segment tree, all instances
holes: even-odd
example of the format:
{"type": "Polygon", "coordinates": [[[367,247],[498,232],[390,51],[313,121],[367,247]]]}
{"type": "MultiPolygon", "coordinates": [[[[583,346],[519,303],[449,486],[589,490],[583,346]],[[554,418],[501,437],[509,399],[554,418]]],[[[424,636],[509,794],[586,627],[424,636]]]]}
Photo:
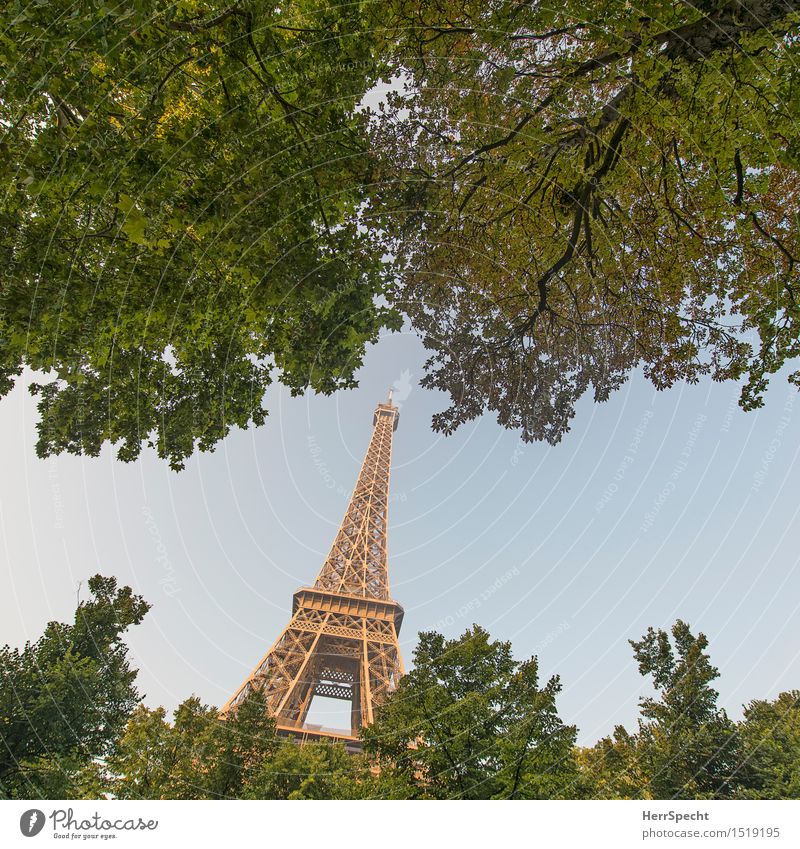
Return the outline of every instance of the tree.
{"type": "Polygon", "coordinates": [[[741,779],[739,736],[735,725],[717,705],[718,693],[710,684],[719,674],[705,651],[709,642],[703,633],[693,636],[687,624],[678,620],[671,630],[674,647],[667,632],[650,628],[640,641],[630,641],[641,674],[651,676],[658,698],[646,697],[640,700],[641,716],[637,733],[631,734],[622,726],[617,726],[612,737],[603,738],[595,745],[578,753],[583,777],[590,789],[588,795],[594,798],[659,799],[680,798],[728,798],[736,795],[741,779]]]}
{"type": "Polygon", "coordinates": [[[641,748],[639,739],[636,735],[632,735],[620,724],[615,729],[612,736],[603,738],[592,747],[580,749],[577,755],[580,770],[586,783],[588,797],[598,799],[651,799],[648,777],[642,767],[641,748]]]}
{"type": "Polygon", "coordinates": [[[368,779],[369,773],[360,756],[347,753],[342,745],[321,742],[298,745],[295,741],[286,740],[280,744],[276,751],[261,763],[260,767],[248,782],[244,792],[244,799],[353,799],[364,798],[364,781],[368,779]]]}
{"type": "Polygon", "coordinates": [[[687,624],[678,619],[672,630],[674,650],[667,632],[650,628],[640,641],[630,641],[642,675],[649,675],[660,698],[646,697],[641,700],[641,715],[636,752],[640,767],[647,778],[649,798],[727,798],[734,794],[738,747],[736,729],[724,710],[717,706],[718,693],[710,683],[720,675],[706,652],[708,641],[703,633],[693,636],[687,624]]]}
{"type": "Polygon", "coordinates": [[[423,384],[450,393],[452,406],[434,417],[434,428],[447,433],[489,409],[503,426],[521,429],[522,439],[557,443],[568,429],[577,400],[590,389],[601,402],[638,366],[658,389],[710,375],[717,381],[746,377],[739,404],[747,410],[760,406],[770,376],[798,354],[800,224],[800,44],[796,37],[800,5],[794,0],[698,0],[694,2],[569,0],[563,3],[519,3],[514,0],[395,0],[388,15],[387,49],[394,52],[404,86],[374,130],[383,188],[375,197],[395,246],[400,279],[394,294],[431,351],[423,384]]]}
{"type": "Polygon", "coordinates": [[[188,698],[175,711],[173,725],[168,724],[163,706],[153,710],[141,705],[133,714],[108,762],[109,779],[108,788],[116,797],[127,799],[189,799],[242,798],[254,777],[261,774],[263,762],[273,755],[278,746],[274,721],[268,713],[266,702],[260,691],[252,691],[233,714],[222,720],[216,707],[203,705],[197,697],[188,698]]]}
{"type": "Polygon", "coordinates": [[[316,4],[303,0],[283,9],[249,0],[186,0],[155,11],[151,3],[133,2],[118,7],[89,0],[35,4],[14,0],[6,6],[0,48],[3,74],[0,119],[4,132],[0,170],[7,190],[0,201],[0,395],[8,392],[25,365],[44,374],[31,384],[41,415],[37,451],[40,457],[63,451],[96,455],[106,443],[118,444],[118,458],[132,461],[148,443],[177,470],[196,447],[208,451],[234,427],[265,422],[264,390],[277,378],[296,395],[309,387],[323,394],[352,385],[366,345],[385,326],[397,326],[394,313],[374,301],[382,287],[381,252],[357,220],[371,172],[364,135],[367,116],[355,107],[380,74],[361,5],[316,4]]]}
{"type": "Polygon", "coordinates": [[[269,714],[265,698],[260,691],[252,691],[234,712],[222,720],[216,707],[203,705],[196,696],[186,700],[175,710],[173,724],[168,723],[164,707],[151,710],[142,705],[135,711],[108,761],[106,790],[122,799],[211,799],[222,798],[279,799],[362,798],[359,781],[369,775],[361,758],[348,755],[341,746],[320,744],[299,745],[277,737],[274,720],[269,714]]]}
{"type": "Polygon", "coordinates": [[[366,753],[376,758],[381,771],[377,792],[390,797],[431,798],[570,798],[576,792],[577,771],[573,751],[576,728],[562,724],[554,702],[561,686],[555,675],[540,689],[536,658],[521,663],[512,658],[510,642],[490,641],[488,632],[476,625],[456,640],[447,640],[436,632],[421,633],[414,655],[414,666],[379,708],[373,724],[362,731],[366,753]]]}
{"type": "Polygon", "coordinates": [[[120,799],[199,798],[189,792],[196,786],[196,777],[192,768],[191,741],[178,734],[166,720],[166,712],[163,706],[152,710],[140,704],[132,714],[108,761],[108,791],[120,799]]]}
{"type": "Polygon", "coordinates": [[[93,792],[100,782],[94,761],[107,755],[139,698],[134,683],[138,671],[130,667],[122,634],[131,626],[140,623],[150,606],[127,586],[118,589],[116,579],[96,575],[87,582],[93,598],[78,605],[73,624],[50,622],[38,642],[26,644],[22,651],[5,646],[0,651],[0,792],[6,797],[61,798],[93,792]]]}
{"type": "Polygon", "coordinates": [[[738,726],[741,743],[741,764],[737,777],[742,786],[739,795],[744,798],[767,799],[800,799],[800,691],[783,692],[774,701],[754,700],[745,708],[744,719],[738,726]]]}

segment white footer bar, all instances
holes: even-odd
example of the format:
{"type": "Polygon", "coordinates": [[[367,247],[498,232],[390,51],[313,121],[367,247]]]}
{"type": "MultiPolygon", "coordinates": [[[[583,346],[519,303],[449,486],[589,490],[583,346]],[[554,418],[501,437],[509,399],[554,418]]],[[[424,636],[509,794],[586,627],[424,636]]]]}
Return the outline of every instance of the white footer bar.
{"type": "Polygon", "coordinates": [[[165,801],[19,801],[0,802],[0,846],[37,846],[45,843],[150,847],[260,846],[313,846],[317,841],[327,849],[356,849],[360,845],[422,849],[430,847],[497,849],[501,847],[601,847],[692,847],[737,846],[800,847],[800,801],[720,801],[716,802],[654,801],[387,802],[165,801]]]}

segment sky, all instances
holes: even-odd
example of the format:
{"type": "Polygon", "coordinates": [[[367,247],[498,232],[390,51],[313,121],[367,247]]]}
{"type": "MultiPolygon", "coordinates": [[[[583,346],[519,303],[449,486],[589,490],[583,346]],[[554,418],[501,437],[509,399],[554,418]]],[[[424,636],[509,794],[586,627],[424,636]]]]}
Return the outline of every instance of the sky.
{"type": "Polygon", "coordinates": [[[668,629],[679,617],[708,636],[711,659],[719,669],[720,704],[736,719],[745,703],[800,686],[800,570],[798,566],[800,397],[781,375],[773,380],[764,409],[744,414],[737,406],[739,386],[708,381],[659,393],[637,373],[605,404],[581,401],[571,431],[558,446],[525,444],[488,414],[446,438],[430,430],[431,415],[447,405],[446,396],[419,387],[426,352],[412,332],[387,335],[368,350],[356,390],[294,398],[276,384],[265,396],[270,413],[264,427],[234,432],[212,453],[196,454],[180,474],[147,450],[135,464],[119,463],[107,447],[99,458],[63,456],[41,460],[34,455],[36,406],[21,382],[0,404],[0,436],[7,447],[0,484],[1,575],[0,642],[18,646],[37,638],[49,619],[69,620],[91,574],[113,575],[152,602],[152,611],[127,635],[144,702],[171,710],[193,693],[209,704],[222,705],[249,673],[290,618],[292,592],[313,582],[338,528],[370,438],[373,409],[392,385],[401,411],[394,443],[389,516],[389,562],[392,596],[406,608],[400,646],[409,667],[418,631],[436,629],[452,639],[476,622],[497,639],[510,640],[517,659],[538,656],[542,681],[559,674],[561,719],[578,727],[580,744],[590,744],[620,724],[635,728],[639,699],[651,691],[638,672],[628,640],[640,638],[649,626],[668,629]]]}

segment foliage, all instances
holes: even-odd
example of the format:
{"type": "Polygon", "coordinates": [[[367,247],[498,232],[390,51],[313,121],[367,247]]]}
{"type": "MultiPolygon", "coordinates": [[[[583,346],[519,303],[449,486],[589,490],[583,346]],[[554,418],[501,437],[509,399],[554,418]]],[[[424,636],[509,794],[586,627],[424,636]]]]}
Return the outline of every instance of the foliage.
{"type": "Polygon", "coordinates": [[[559,4],[490,0],[392,0],[386,49],[394,53],[404,87],[373,131],[382,184],[375,201],[394,240],[401,280],[394,295],[432,351],[424,384],[450,393],[452,406],[434,417],[434,428],[446,432],[490,409],[506,427],[521,429],[522,439],[557,443],[568,429],[577,400],[591,388],[596,401],[606,400],[638,365],[658,389],[710,375],[716,380],[746,378],[740,402],[744,410],[760,406],[769,377],[798,353],[800,224],[800,49],[798,4],[775,0],[728,0],[682,3],[659,0],[567,0],[559,4]]]}
{"type": "Polygon", "coordinates": [[[147,443],[178,469],[196,447],[210,451],[231,429],[265,422],[264,392],[276,378],[296,393],[351,387],[367,343],[400,320],[381,295],[407,314],[431,351],[424,384],[450,393],[452,405],[433,420],[446,433],[488,409],[528,440],[560,441],[584,392],[604,401],[638,365],[659,389],[681,381],[743,379],[742,407],[760,407],[770,376],[799,353],[797,302],[800,206],[800,87],[796,4],[780,0],[726,0],[676,4],[657,0],[519,4],[516,0],[395,0],[383,5],[296,2],[283,9],[250,0],[186,0],[157,10],[141,0],[116,8],[91,0],[33,3],[11,0],[0,35],[0,125],[5,129],[0,167],[6,191],[0,204],[0,393],[6,394],[26,366],[43,375],[30,384],[41,413],[37,451],[95,454],[112,442],[120,459],[134,460],[147,443]],[[375,83],[392,76],[406,85],[375,118],[359,106],[375,83]],[[388,293],[382,256],[392,251],[398,283],[388,293]]]}
{"type": "Polygon", "coordinates": [[[457,640],[447,640],[436,632],[421,633],[414,655],[414,666],[377,712],[374,724],[363,731],[365,749],[387,774],[387,796],[418,798],[561,798],[573,795],[578,772],[573,756],[575,726],[565,726],[558,716],[555,700],[561,686],[557,677],[553,677],[540,689],[536,658],[521,663],[512,658],[510,642],[490,641],[488,633],[476,625],[457,640]]]}
{"type": "Polygon", "coordinates": [[[109,789],[116,797],[127,799],[183,799],[242,798],[254,775],[260,773],[264,761],[278,747],[274,722],[268,713],[263,695],[253,691],[242,703],[235,714],[224,720],[220,719],[216,708],[202,704],[197,697],[188,698],[176,709],[172,726],[166,722],[164,708],[151,709],[141,706],[133,713],[114,753],[108,760],[109,789]]]}
{"type": "Polygon", "coordinates": [[[269,715],[263,693],[253,690],[232,714],[221,720],[217,708],[202,705],[196,696],[186,700],[175,711],[173,724],[168,723],[163,707],[153,710],[141,706],[133,713],[114,753],[108,760],[107,790],[122,799],[218,799],[223,798],[278,799],[354,798],[360,763],[338,746],[320,744],[301,747],[276,737],[275,722],[269,715]]]}
{"type": "Polygon", "coordinates": [[[615,729],[612,736],[603,738],[592,747],[579,749],[577,756],[580,770],[590,788],[587,795],[596,799],[652,799],[649,779],[640,760],[641,748],[637,735],[632,735],[620,724],[615,729]]]}
{"type": "Polygon", "coordinates": [[[599,798],[703,799],[732,797],[735,793],[739,756],[738,734],[735,725],[717,705],[718,693],[710,684],[719,674],[706,653],[707,638],[701,633],[693,637],[687,624],[678,620],[672,629],[674,648],[666,631],[650,628],[640,641],[630,641],[642,675],[649,675],[659,698],[645,697],[640,702],[642,716],[637,734],[633,735],[618,727],[613,739],[604,738],[582,760],[592,772],[599,798]]]}
{"type": "Polygon", "coordinates": [[[244,791],[244,798],[296,800],[305,799],[348,799],[365,798],[362,784],[369,772],[360,757],[346,752],[342,744],[310,743],[300,746],[290,741],[284,741],[271,757],[263,761],[260,768],[248,783],[244,791]]]}
{"type": "Polygon", "coordinates": [[[706,653],[707,638],[701,633],[693,637],[687,624],[678,620],[672,629],[675,651],[665,631],[652,629],[638,642],[631,641],[640,672],[651,677],[660,698],[642,698],[640,732],[643,759],[648,773],[653,798],[724,798],[731,795],[733,788],[731,778],[735,771],[737,752],[737,739],[734,725],[717,705],[718,692],[709,685],[719,674],[706,653]]]}
{"type": "Polygon", "coordinates": [[[367,117],[355,107],[379,75],[361,6],[296,2],[284,9],[253,1],[185,0],[158,8],[139,0],[118,6],[87,0],[34,3],[13,0],[5,5],[0,41],[0,124],[4,129],[0,170],[6,191],[0,205],[0,394],[8,392],[25,365],[47,375],[29,387],[40,398],[39,456],[65,451],[96,455],[107,442],[118,444],[119,459],[134,460],[147,443],[178,469],[196,446],[208,451],[235,426],[264,423],[263,394],[276,376],[296,395],[309,387],[324,393],[352,385],[367,342],[398,319],[374,300],[382,285],[380,253],[356,221],[371,171],[363,131],[367,117]]]}
{"type": "Polygon", "coordinates": [[[744,720],[738,725],[742,749],[741,756],[741,765],[738,777],[742,786],[741,797],[759,799],[800,799],[800,690],[781,693],[775,701],[754,700],[745,709],[744,720]]]}
{"type": "Polygon", "coordinates": [[[0,651],[0,793],[8,798],[235,799],[404,799],[721,798],[796,799],[800,794],[800,691],[783,692],[775,701],[751,701],[737,727],[717,705],[717,693],[710,684],[719,675],[708,659],[706,638],[678,620],[669,634],[650,628],[640,641],[631,641],[641,674],[650,676],[658,696],[642,698],[638,731],[632,735],[621,726],[590,749],[575,747],[576,729],[562,723],[555,704],[561,685],[556,675],[540,688],[537,659],[514,661],[509,642],[494,641],[477,625],[452,641],[435,632],[420,634],[412,669],[377,710],[374,724],[362,730],[364,755],[348,754],[341,744],[311,743],[302,746],[278,736],[263,693],[255,689],[225,718],[193,696],[178,706],[170,723],[163,707],[151,709],[139,703],[121,634],[142,619],[149,606],[129,589],[98,575],[88,582],[94,598],[78,605],[73,625],[51,622],[37,643],[0,651]]]}
{"type": "Polygon", "coordinates": [[[41,638],[19,650],[4,646],[0,651],[0,792],[7,797],[61,798],[91,793],[98,781],[94,760],[107,755],[139,697],[134,685],[137,672],[129,664],[122,635],[129,626],[140,623],[150,606],[127,586],[118,589],[116,579],[96,575],[87,582],[93,598],[78,605],[73,624],[50,622],[41,638]]]}

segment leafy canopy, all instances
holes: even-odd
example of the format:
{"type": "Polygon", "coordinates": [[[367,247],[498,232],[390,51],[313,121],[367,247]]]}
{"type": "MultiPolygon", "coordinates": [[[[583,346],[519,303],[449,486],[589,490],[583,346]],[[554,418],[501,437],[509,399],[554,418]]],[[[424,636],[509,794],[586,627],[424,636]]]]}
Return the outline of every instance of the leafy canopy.
{"type": "Polygon", "coordinates": [[[240,705],[223,720],[216,708],[204,705],[194,696],[178,706],[170,725],[163,708],[151,710],[141,705],[132,715],[108,764],[108,790],[121,799],[217,799],[221,798],[276,799],[358,798],[360,779],[367,773],[361,759],[347,754],[341,745],[313,744],[299,746],[293,741],[278,737],[263,694],[253,690],[240,705]]]}
{"type": "Polygon", "coordinates": [[[251,778],[259,771],[264,760],[273,754],[278,746],[274,721],[269,715],[264,697],[260,692],[253,692],[227,720],[222,721],[216,708],[202,704],[197,697],[188,698],[175,711],[173,724],[167,722],[164,707],[152,710],[140,705],[132,714],[108,763],[109,789],[117,797],[127,799],[183,799],[242,798],[251,778]]]}
{"type": "Polygon", "coordinates": [[[800,691],[795,690],[782,693],[774,701],[764,700],[754,700],[745,709],[744,719],[739,725],[741,744],[741,766],[737,777],[742,788],[740,795],[744,798],[767,799],[800,799],[800,691]]]}
{"type": "Polygon", "coordinates": [[[134,685],[138,670],[130,668],[122,636],[126,629],[141,622],[150,606],[127,586],[118,589],[115,578],[96,575],[87,582],[93,598],[78,605],[73,624],[50,622],[41,638],[19,650],[4,646],[0,651],[0,792],[7,797],[34,798],[38,797],[65,798],[97,788],[100,778],[92,761],[108,754],[140,697],[134,685]]]}
{"type": "Polygon", "coordinates": [[[656,695],[642,699],[639,727],[632,735],[622,727],[590,748],[575,747],[575,728],[562,723],[555,702],[561,685],[555,676],[540,688],[536,660],[514,661],[508,642],[491,641],[487,632],[476,625],[454,641],[434,632],[421,634],[412,669],[377,710],[375,723],[362,731],[366,755],[349,755],[340,744],[313,743],[302,746],[278,736],[263,694],[257,690],[223,720],[217,709],[191,697],[178,706],[170,723],[163,708],[150,709],[139,702],[121,633],[144,616],[148,606],[127,587],[118,590],[114,579],[96,576],[89,581],[94,598],[78,606],[73,626],[51,622],[40,641],[21,650],[0,650],[0,794],[16,798],[214,799],[527,798],[796,798],[800,733],[800,692],[783,692],[775,701],[755,700],[746,707],[744,719],[735,726],[717,705],[717,694],[710,684],[719,675],[708,659],[706,638],[678,620],[670,634],[650,628],[640,641],[631,641],[641,674],[651,677],[656,695]]]}
{"type": "Polygon", "coordinates": [[[382,770],[376,793],[395,798],[570,798],[577,790],[577,770],[573,755],[576,727],[563,725],[554,703],[561,686],[556,675],[540,688],[536,657],[521,663],[513,659],[509,642],[491,641],[486,631],[476,625],[457,639],[448,640],[436,632],[421,633],[414,654],[414,668],[400,680],[399,686],[378,709],[374,724],[362,730],[366,753],[375,757],[382,770]]]}
{"type": "Polygon", "coordinates": [[[379,74],[361,4],[321,4],[300,0],[283,9],[254,1],[185,0],[158,8],[140,0],[116,6],[90,0],[31,3],[13,0],[5,6],[0,41],[0,126],[4,127],[0,172],[5,190],[0,203],[0,393],[6,394],[25,365],[47,375],[30,388],[40,398],[39,456],[65,451],[97,455],[106,442],[117,444],[119,459],[132,461],[148,443],[177,469],[197,446],[208,451],[234,427],[265,422],[264,391],[276,377],[296,394],[309,387],[324,393],[352,385],[366,344],[397,319],[374,299],[382,288],[380,253],[356,222],[370,172],[363,129],[367,117],[355,108],[379,74]]]}
{"type": "Polygon", "coordinates": [[[140,0],[116,8],[91,0],[33,3],[11,0],[0,35],[3,198],[0,204],[0,392],[6,393],[26,365],[46,375],[30,385],[40,402],[39,455],[63,451],[96,455],[108,441],[129,461],[149,443],[177,469],[196,447],[208,451],[234,427],[265,422],[264,392],[277,378],[295,393],[351,387],[367,343],[400,320],[393,306],[407,313],[431,353],[424,384],[450,393],[452,405],[434,418],[434,427],[448,433],[488,409],[526,440],[560,441],[584,392],[604,401],[639,366],[658,389],[706,376],[744,381],[741,406],[760,407],[770,377],[800,352],[797,323],[800,190],[798,7],[792,0],[727,0],[686,3],[597,0],[521,4],[512,0],[392,0],[387,4],[318,4],[301,0],[284,9],[249,0],[186,0],[158,10],[140,0]],[[406,86],[374,121],[358,104],[378,80],[394,77],[406,86]],[[382,255],[393,254],[396,280],[387,289],[382,255]]]}
{"type": "Polygon", "coordinates": [[[577,400],[590,389],[596,401],[606,400],[638,365],[658,389],[710,375],[716,380],[745,378],[740,404],[747,410],[760,406],[770,376],[798,354],[800,219],[800,49],[798,4],[784,0],[727,0],[688,3],[610,0],[521,3],[511,0],[393,0],[386,43],[406,85],[373,133],[384,185],[376,200],[395,245],[400,278],[395,295],[432,352],[423,384],[450,393],[453,405],[434,417],[434,427],[447,433],[488,409],[525,439],[557,443],[568,429],[577,400]]]}
{"type": "Polygon", "coordinates": [[[619,725],[612,738],[605,738],[581,756],[581,763],[588,773],[598,798],[693,799],[728,798],[735,796],[740,785],[737,775],[741,761],[737,727],[717,705],[718,693],[710,684],[720,675],[707,654],[708,641],[703,633],[694,636],[686,623],[678,620],[671,630],[672,640],[666,631],[652,628],[638,641],[630,641],[641,674],[651,678],[656,695],[642,698],[638,732],[632,735],[619,725]]]}

